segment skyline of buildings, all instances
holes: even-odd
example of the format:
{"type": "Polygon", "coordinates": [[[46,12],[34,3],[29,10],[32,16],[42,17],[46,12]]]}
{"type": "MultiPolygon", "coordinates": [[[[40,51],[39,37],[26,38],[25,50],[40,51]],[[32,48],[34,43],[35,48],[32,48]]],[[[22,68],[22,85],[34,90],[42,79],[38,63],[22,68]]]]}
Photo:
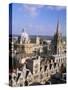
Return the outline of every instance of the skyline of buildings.
{"type": "Polygon", "coordinates": [[[62,35],[59,31],[59,22],[57,22],[56,32],[53,36],[52,40],[41,39],[39,36],[36,36],[36,38],[34,38],[34,40],[31,38],[30,37],[24,30],[22,31],[21,36],[16,39],[15,40],[13,36],[9,38],[10,43],[8,43],[12,46],[9,49],[9,85],[14,87],[23,86],[43,85],[58,84],[65,84],[66,82],[66,41],[63,41],[62,36],[62,35]]]}

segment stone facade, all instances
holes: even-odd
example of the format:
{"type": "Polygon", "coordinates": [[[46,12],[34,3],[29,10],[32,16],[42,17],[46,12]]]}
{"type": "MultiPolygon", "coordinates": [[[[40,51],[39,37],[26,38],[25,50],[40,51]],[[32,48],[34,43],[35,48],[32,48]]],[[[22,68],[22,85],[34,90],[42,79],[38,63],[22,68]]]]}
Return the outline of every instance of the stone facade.
{"type": "MultiPolygon", "coordinates": [[[[51,58],[50,56],[50,59],[46,58],[44,59],[39,56],[38,58],[33,59],[32,64],[33,62],[32,66],[33,64],[32,68],[33,70],[32,71],[24,65],[23,69],[21,70],[17,70],[19,71],[15,74],[16,73],[12,74],[12,82],[13,80],[12,86],[25,86],[25,82],[27,81],[27,86],[32,84],[33,83],[38,82],[36,83],[44,84],[50,79],[51,75],[53,75],[57,73],[58,72],[59,74],[61,67],[62,63],[63,64],[65,68],[66,64],[66,57],[64,53],[63,55],[59,56],[59,57],[55,55],[54,54],[51,58]],[[14,77],[18,78],[18,80],[16,79],[14,79],[14,77]],[[20,76],[16,76],[19,75],[20,74],[20,76]],[[28,75],[27,73],[28,71],[28,75]]],[[[26,65],[30,64],[31,66],[31,63],[28,63],[26,60],[27,64],[26,65]]]]}

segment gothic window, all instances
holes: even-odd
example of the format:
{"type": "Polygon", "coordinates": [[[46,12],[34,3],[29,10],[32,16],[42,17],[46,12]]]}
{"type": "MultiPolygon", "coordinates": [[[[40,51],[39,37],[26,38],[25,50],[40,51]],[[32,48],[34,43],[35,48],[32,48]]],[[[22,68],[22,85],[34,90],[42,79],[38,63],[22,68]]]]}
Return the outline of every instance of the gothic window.
{"type": "Polygon", "coordinates": [[[40,72],[42,69],[42,67],[40,67],[40,72]]]}
{"type": "Polygon", "coordinates": [[[51,63],[51,60],[49,60],[49,63],[51,63]]]}
{"type": "Polygon", "coordinates": [[[46,65],[44,68],[45,72],[47,68],[47,67],[46,65]]]}
{"type": "Polygon", "coordinates": [[[56,67],[56,63],[54,63],[54,69],[56,67]]]}
{"type": "Polygon", "coordinates": [[[50,66],[50,70],[52,66],[52,65],[51,63],[50,66]]]}
{"type": "Polygon", "coordinates": [[[25,86],[28,86],[28,81],[25,81],[25,86]]]}

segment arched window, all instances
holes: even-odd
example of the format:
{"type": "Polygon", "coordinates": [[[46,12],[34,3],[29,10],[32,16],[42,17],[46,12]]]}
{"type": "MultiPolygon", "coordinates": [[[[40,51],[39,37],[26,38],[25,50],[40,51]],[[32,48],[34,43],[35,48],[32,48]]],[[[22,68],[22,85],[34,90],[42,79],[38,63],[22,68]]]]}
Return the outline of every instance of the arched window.
{"type": "Polygon", "coordinates": [[[26,79],[25,84],[25,86],[28,86],[28,81],[26,79]]]}

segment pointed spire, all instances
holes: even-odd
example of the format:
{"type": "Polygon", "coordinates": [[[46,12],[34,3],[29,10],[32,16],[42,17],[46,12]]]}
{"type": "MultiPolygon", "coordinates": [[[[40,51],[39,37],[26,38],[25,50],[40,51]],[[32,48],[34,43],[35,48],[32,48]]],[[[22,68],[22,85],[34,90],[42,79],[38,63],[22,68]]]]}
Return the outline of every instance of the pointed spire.
{"type": "Polygon", "coordinates": [[[57,28],[56,32],[58,35],[59,31],[59,20],[58,18],[57,24],[57,28]]]}
{"type": "Polygon", "coordinates": [[[22,32],[24,32],[24,28],[23,27],[22,32]]]}

